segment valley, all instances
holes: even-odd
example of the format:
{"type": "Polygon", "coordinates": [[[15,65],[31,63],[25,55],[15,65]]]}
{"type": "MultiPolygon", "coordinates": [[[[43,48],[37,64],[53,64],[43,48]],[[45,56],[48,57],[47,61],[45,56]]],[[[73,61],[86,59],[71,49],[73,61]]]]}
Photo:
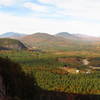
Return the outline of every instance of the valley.
{"type": "MultiPolygon", "coordinates": [[[[45,91],[48,96],[50,96],[54,92],[58,92],[64,95],[68,96],[68,94],[79,95],[90,95],[91,97],[94,95],[100,95],[100,55],[99,40],[95,37],[94,40],[83,38],[83,40],[79,37],[77,37],[67,33],[59,34],[59,36],[55,35],[50,35],[46,33],[38,33],[26,36],[22,36],[18,38],[7,38],[9,37],[4,38],[0,38],[0,57],[4,58],[5,59],[11,59],[12,62],[18,63],[21,67],[22,70],[25,74],[35,78],[37,84],[39,89],[38,92],[41,98],[41,96],[43,92],[44,97],[47,95],[44,95],[45,91]],[[60,36],[64,34],[64,36],[65,37],[60,36]],[[41,94],[40,92],[41,90],[43,90],[41,94]],[[66,38],[65,36],[66,34],[67,36],[66,38]]],[[[49,99],[52,100],[56,100],[54,99],[49,99]]],[[[21,97],[20,95],[19,98],[21,97]]],[[[28,99],[31,100],[33,99],[28,99]]],[[[76,99],[71,99],[74,100],[76,99]]]]}

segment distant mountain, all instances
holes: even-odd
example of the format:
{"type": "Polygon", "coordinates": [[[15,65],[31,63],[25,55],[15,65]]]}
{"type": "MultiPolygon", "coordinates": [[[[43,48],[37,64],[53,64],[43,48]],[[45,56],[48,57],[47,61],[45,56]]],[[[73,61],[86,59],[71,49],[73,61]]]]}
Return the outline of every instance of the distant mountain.
{"type": "Polygon", "coordinates": [[[5,33],[2,33],[4,34],[0,35],[1,38],[15,38],[25,36],[26,34],[19,33],[13,32],[9,32],[5,33]]]}
{"type": "Polygon", "coordinates": [[[1,38],[0,41],[0,50],[18,50],[27,49],[25,45],[23,43],[18,40],[6,38],[1,38]]]}
{"type": "Polygon", "coordinates": [[[73,34],[73,35],[81,40],[89,41],[93,42],[96,41],[100,41],[100,37],[90,36],[91,35],[79,34],[73,34]]]}
{"type": "MultiPolygon", "coordinates": [[[[53,35],[51,35],[47,33],[34,33],[36,34],[29,35],[19,38],[20,41],[25,44],[28,48],[35,49],[40,49],[49,51],[50,50],[83,50],[85,48],[90,46],[91,48],[91,43],[86,41],[84,41],[80,39],[79,39],[75,36],[72,34],[67,34],[67,36],[65,37],[57,35],[59,34],[53,35]]],[[[65,32],[64,35],[66,35],[65,32]]]]}
{"type": "Polygon", "coordinates": [[[80,37],[78,37],[73,34],[66,32],[61,32],[59,33],[58,33],[54,36],[61,37],[62,37],[67,39],[76,40],[80,37]]]}
{"type": "MultiPolygon", "coordinates": [[[[9,38],[17,39],[17,40],[22,42],[22,44],[24,44],[28,49],[32,49],[47,50],[47,51],[50,50],[75,50],[73,51],[77,50],[75,51],[80,50],[91,50],[99,46],[100,42],[100,38],[93,37],[89,36],[87,36],[80,34],[71,34],[67,32],[61,32],[55,35],[51,35],[47,33],[37,33],[29,35],[19,34],[18,34],[11,32],[9,34],[9,31],[6,35],[5,33],[4,36],[7,36],[9,38]]],[[[0,43],[2,43],[5,41],[0,41],[0,43]]],[[[6,48],[3,46],[3,47],[1,46],[2,48],[6,48]]],[[[3,35],[1,35],[0,37],[2,36],[3,39],[3,35]]],[[[17,48],[16,46],[15,48],[17,48]]]]}
{"type": "Polygon", "coordinates": [[[66,32],[61,32],[57,34],[56,35],[56,36],[65,37],[63,38],[74,40],[87,41],[89,42],[90,40],[90,42],[95,41],[100,41],[100,38],[98,37],[91,36],[82,34],[73,34],[66,32]]]}
{"type": "Polygon", "coordinates": [[[82,34],[76,33],[78,34],[73,34],[74,36],[79,38],[82,39],[95,38],[96,38],[96,37],[88,35],[82,34]]]}
{"type": "Polygon", "coordinates": [[[73,35],[67,32],[61,32],[56,34],[57,36],[68,37],[66,36],[70,37],[68,36],[73,36],[73,35]]]}
{"type": "Polygon", "coordinates": [[[48,34],[49,33],[36,33],[34,34],[25,36],[19,39],[28,47],[31,48],[35,49],[33,48],[42,49],[48,50],[55,49],[63,49],[68,46],[74,44],[74,42],[72,41],[70,41],[62,37],[57,36],[48,34]]]}

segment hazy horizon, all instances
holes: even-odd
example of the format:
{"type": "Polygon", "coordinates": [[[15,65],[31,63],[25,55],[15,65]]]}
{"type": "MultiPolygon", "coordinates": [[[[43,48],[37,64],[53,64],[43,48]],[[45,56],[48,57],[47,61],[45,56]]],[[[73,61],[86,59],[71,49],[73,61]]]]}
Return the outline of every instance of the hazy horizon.
{"type": "Polygon", "coordinates": [[[96,36],[100,36],[100,27],[99,29],[100,23],[100,16],[99,12],[100,8],[100,1],[98,0],[0,0],[0,34],[7,32],[12,32],[25,33],[30,34],[38,32],[42,32],[51,34],[55,34],[61,32],[65,32],[82,34],[87,35],[96,36]]]}
{"type": "Polygon", "coordinates": [[[8,33],[14,33],[22,35],[20,34],[25,35],[39,34],[38,33],[42,34],[42,33],[51,35],[55,35],[61,33],[67,33],[73,35],[78,35],[76,36],[80,35],[84,37],[84,36],[87,37],[85,36],[89,37],[87,36],[92,37],[100,37],[100,36],[92,35],[88,34],[76,33],[63,32],[60,32],[52,34],[45,32],[40,32],[30,33],[26,33],[14,32],[4,32],[6,33],[1,33],[0,35],[11,35],[8,33]]]}

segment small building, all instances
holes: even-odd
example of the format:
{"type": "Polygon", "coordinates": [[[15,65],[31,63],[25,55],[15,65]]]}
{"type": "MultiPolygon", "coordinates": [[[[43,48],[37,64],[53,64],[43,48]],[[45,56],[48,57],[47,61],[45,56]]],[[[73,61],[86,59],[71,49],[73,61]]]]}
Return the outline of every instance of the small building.
{"type": "Polygon", "coordinates": [[[86,59],[83,59],[82,61],[84,65],[89,65],[90,62],[86,59]]]}
{"type": "Polygon", "coordinates": [[[76,70],[76,73],[79,73],[80,71],[81,70],[76,70]]]}

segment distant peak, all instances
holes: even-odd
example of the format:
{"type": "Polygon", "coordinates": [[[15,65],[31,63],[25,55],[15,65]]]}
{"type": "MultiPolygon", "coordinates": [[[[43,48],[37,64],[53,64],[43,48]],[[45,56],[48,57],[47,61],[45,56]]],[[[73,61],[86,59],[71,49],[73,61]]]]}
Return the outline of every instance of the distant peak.
{"type": "Polygon", "coordinates": [[[46,33],[44,33],[40,32],[42,33],[39,32],[37,33],[32,34],[30,35],[37,36],[53,36],[53,35],[46,33]]]}
{"type": "Polygon", "coordinates": [[[1,34],[0,37],[17,37],[23,36],[27,35],[23,33],[11,32],[8,32],[1,34]]]}
{"type": "Polygon", "coordinates": [[[58,33],[65,34],[71,34],[68,32],[60,32],[58,33]]]}
{"type": "Polygon", "coordinates": [[[49,35],[51,34],[40,32],[36,32],[38,33],[33,33],[36,34],[45,35],[49,35]]]}
{"type": "Polygon", "coordinates": [[[56,36],[61,36],[65,37],[69,36],[73,36],[73,34],[66,32],[59,32],[61,33],[57,33],[56,36]]]}

